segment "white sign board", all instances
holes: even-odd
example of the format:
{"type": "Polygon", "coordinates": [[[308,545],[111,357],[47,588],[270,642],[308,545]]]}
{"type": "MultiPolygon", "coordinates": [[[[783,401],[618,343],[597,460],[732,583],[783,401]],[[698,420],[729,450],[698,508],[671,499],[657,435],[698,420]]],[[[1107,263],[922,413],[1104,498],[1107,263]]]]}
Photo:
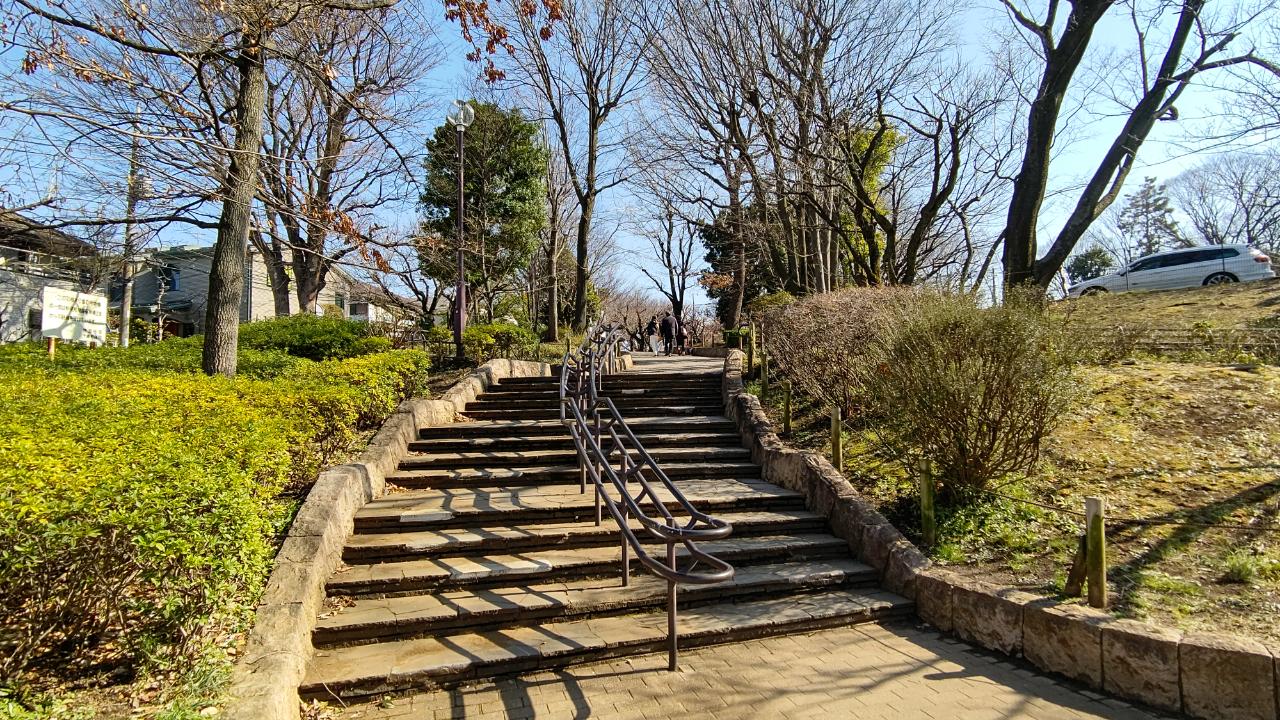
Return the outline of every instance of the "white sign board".
{"type": "Polygon", "coordinates": [[[107,300],[105,296],[82,293],[46,285],[41,291],[42,309],[42,337],[73,341],[105,343],[107,330],[107,300]]]}

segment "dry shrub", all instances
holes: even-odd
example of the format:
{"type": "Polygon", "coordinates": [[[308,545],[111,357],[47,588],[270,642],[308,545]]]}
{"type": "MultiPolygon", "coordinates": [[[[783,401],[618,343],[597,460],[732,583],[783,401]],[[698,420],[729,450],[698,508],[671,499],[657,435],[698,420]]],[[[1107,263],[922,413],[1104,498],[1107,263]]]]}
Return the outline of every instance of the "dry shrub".
{"type": "Polygon", "coordinates": [[[982,309],[971,296],[920,292],[910,310],[890,332],[879,335],[869,353],[876,369],[861,380],[861,388],[875,417],[875,436],[892,457],[921,456],[934,462],[942,488],[953,499],[964,500],[1003,476],[1030,471],[1038,459],[1041,443],[1069,407],[1077,392],[1072,370],[1076,360],[1076,343],[1063,319],[1045,312],[1039,299],[1009,297],[1004,305],[982,309]]]}
{"type": "Polygon", "coordinates": [[[863,402],[865,380],[875,366],[873,358],[878,339],[895,327],[922,295],[920,290],[901,287],[879,287],[875,288],[851,288],[806,298],[797,302],[765,311],[762,316],[763,340],[772,365],[790,378],[797,390],[830,406],[838,406],[848,415],[854,413],[863,402]]]}

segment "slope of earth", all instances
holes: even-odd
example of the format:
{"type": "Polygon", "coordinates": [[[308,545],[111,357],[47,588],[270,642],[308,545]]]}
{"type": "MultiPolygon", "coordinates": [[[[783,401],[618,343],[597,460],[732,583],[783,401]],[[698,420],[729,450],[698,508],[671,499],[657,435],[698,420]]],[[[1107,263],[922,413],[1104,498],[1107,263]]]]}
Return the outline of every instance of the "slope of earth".
{"type": "Polygon", "coordinates": [[[1219,328],[1242,328],[1275,322],[1280,315],[1280,278],[1246,283],[1148,292],[1108,293],[1058,302],[1054,307],[1063,312],[1069,313],[1073,321],[1087,327],[1136,326],[1176,329],[1189,329],[1197,326],[1219,328]]]}
{"type": "MultiPolygon", "coordinates": [[[[1188,629],[1210,629],[1280,641],[1275,619],[1280,611],[1280,507],[1280,367],[1230,366],[1145,361],[1131,364],[1081,369],[1085,398],[1047,441],[1040,473],[999,488],[977,507],[940,510],[940,541],[933,558],[959,572],[1052,595],[1060,593],[1081,533],[1081,519],[1010,498],[1019,498],[1070,511],[1081,511],[1086,495],[1106,498],[1112,612],[1188,629]],[[1129,523],[1127,519],[1149,520],[1173,525],[1129,523]],[[1234,525],[1238,528],[1206,527],[1202,525],[1234,525]]],[[[852,428],[845,435],[846,476],[907,533],[919,525],[915,489],[903,468],[876,453],[869,428],[852,428]]],[[[791,443],[829,453],[826,415],[815,409],[799,406],[791,443]]],[[[773,393],[765,405],[780,428],[779,393],[773,393]]]]}

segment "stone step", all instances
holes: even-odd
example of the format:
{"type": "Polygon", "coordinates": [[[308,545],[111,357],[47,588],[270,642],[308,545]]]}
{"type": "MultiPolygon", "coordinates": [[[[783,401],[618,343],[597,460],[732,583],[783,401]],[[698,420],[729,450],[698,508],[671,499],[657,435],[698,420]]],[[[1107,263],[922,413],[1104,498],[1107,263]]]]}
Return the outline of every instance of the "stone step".
{"type": "MultiPolygon", "coordinates": [[[[472,556],[495,552],[508,552],[611,545],[619,542],[619,533],[615,523],[609,518],[599,525],[589,520],[574,522],[557,522],[454,528],[408,532],[358,534],[350,537],[344,549],[344,560],[349,563],[369,563],[443,555],[472,556]]],[[[717,516],[733,525],[733,538],[760,535],[802,534],[827,532],[826,519],[805,510],[721,513],[717,516]]],[[[634,530],[641,530],[641,524],[632,518],[630,525],[634,530]]]]}
{"type": "MultiPolygon", "coordinates": [[[[400,469],[472,469],[517,468],[559,466],[577,466],[578,454],[571,444],[570,448],[527,450],[508,449],[466,452],[412,452],[400,461],[400,469]]],[[[646,448],[649,455],[665,469],[667,463],[685,463],[696,462],[700,464],[729,463],[750,463],[750,451],[736,445],[732,447],[660,447],[646,448]]],[[[622,460],[621,453],[612,452],[609,456],[615,468],[622,460]]],[[[629,457],[638,461],[640,454],[632,450],[629,457]]]]}
{"type": "MultiPolygon", "coordinates": [[[[573,441],[566,433],[556,436],[521,436],[513,435],[488,437],[440,438],[409,442],[409,450],[413,452],[458,452],[549,450],[574,449],[573,441]]],[[[644,447],[652,452],[655,448],[668,447],[709,446],[716,447],[740,447],[742,437],[736,433],[690,432],[686,433],[652,434],[637,434],[637,438],[644,447]]]]}
{"type": "MultiPolygon", "coordinates": [[[[551,485],[545,486],[489,487],[462,490],[413,490],[393,493],[368,503],[356,513],[354,525],[357,533],[400,531],[594,518],[595,498],[590,486],[586,493],[580,493],[577,485],[551,485]]],[[[796,510],[804,508],[804,495],[760,480],[717,479],[713,480],[688,480],[680,483],[680,490],[694,507],[709,514],[738,510],[796,510]]],[[[666,489],[659,489],[657,494],[666,506],[674,508],[674,503],[666,489]]]]}
{"type": "MultiPolygon", "coordinates": [[[[675,372],[648,372],[644,373],[624,372],[605,376],[601,384],[606,387],[626,387],[659,386],[689,388],[714,385],[719,388],[723,380],[720,372],[694,374],[675,372]]],[[[548,386],[559,388],[561,379],[558,373],[550,376],[502,378],[497,387],[539,387],[548,386]]]]}
{"type": "MultiPolygon", "coordinates": [[[[418,593],[452,588],[537,583],[563,578],[613,576],[620,572],[620,548],[610,545],[469,557],[446,556],[393,562],[343,566],[326,584],[329,595],[361,596],[418,593]]],[[[848,554],[846,541],[827,534],[799,535],[771,535],[724,539],[700,544],[703,549],[731,564],[819,558],[848,554]]],[[[649,545],[651,556],[661,557],[665,551],[660,544],[649,545]]],[[[631,567],[640,573],[642,566],[632,557],[631,567]]],[[[681,546],[676,549],[678,559],[685,556],[685,549],[681,546]]]]}
{"type": "MultiPolygon", "coordinates": [[[[693,396],[722,398],[721,390],[718,383],[687,387],[679,384],[675,388],[657,385],[642,385],[630,387],[606,384],[601,392],[611,397],[654,397],[693,396]]],[[[543,386],[517,385],[513,386],[499,385],[489,387],[482,396],[487,399],[496,399],[523,398],[527,399],[542,398],[559,399],[559,384],[543,386]]]]}
{"type": "MultiPolygon", "coordinates": [[[[709,414],[722,412],[723,403],[719,397],[711,395],[690,397],[685,395],[665,397],[653,396],[607,395],[613,402],[615,406],[624,412],[642,409],[651,409],[650,411],[661,411],[668,407],[693,407],[702,408],[705,414],[709,414]]],[[[511,399],[489,395],[484,395],[478,400],[466,404],[466,413],[470,415],[473,410],[490,410],[559,409],[559,400],[552,398],[517,398],[511,399]]]]}
{"type": "MultiPolygon", "coordinates": [[[[643,570],[634,574],[625,588],[618,576],[488,589],[465,589],[438,594],[359,599],[321,615],[312,636],[315,647],[329,647],[416,637],[430,634],[526,625],[536,622],[577,617],[615,615],[636,610],[663,606],[667,596],[667,581],[643,570]]],[[[744,566],[737,568],[733,580],[707,585],[679,586],[679,606],[686,608],[729,599],[783,593],[801,593],[823,588],[865,586],[879,579],[873,568],[851,559],[829,559],[744,566]]]]}
{"type": "MultiPolygon", "coordinates": [[[[506,419],[480,420],[419,428],[419,438],[423,439],[516,436],[524,437],[567,436],[568,432],[556,414],[556,418],[526,420],[506,419]]],[[[655,416],[646,414],[626,418],[628,426],[637,434],[698,432],[738,432],[735,424],[724,415],[700,416],[655,416]]]]}
{"type": "MultiPolygon", "coordinates": [[[[472,489],[498,484],[510,487],[525,486],[580,484],[581,480],[577,464],[534,466],[439,468],[412,458],[405,458],[398,470],[387,476],[387,480],[400,488],[423,489],[472,489]]],[[[746,460],[742,461],[684,462],[666,462],[659,465],[670,479],[679,480],[723,478],[751,479],[760,477],[760,467],[746,460]]]]}
{"type": "MultiPolygon", "coordinates": [[[[572,620],[487,632],[465,632],[435,637],[317,650],[299,692],[304,698],[353,698],[372,694],[449,687],[483,677],[502,676],[623,656],[664,651],[667,642],[665,612],[655,612],[572,620]]],[[[681,646],[686,648],[818,629],[910,614],[911,602],[895,595],[875,590],[837,589],[829,591],[691,608],[680,613],[677,630],[681,646]]]]}
{"type": "MultiPolygon", "coordinates": [[[[463,415],[474,420],[508,420],[512,419],[539,420],[559,419],[560,415],[559,405],[521,409],[476,409],[477,403],[468,403],[463,415]]],[[[665,414],[684,416],[698,416],[702,417],[723,412],[721,405],[709,406],[673,405],[660,408],[640,408],[648,413],[660,410],[665,414]]],[[[624,408],[619,405],[619,410],[627,414],[624,408]]],[[[627,422],[630,427],[631,422],[628,417],[627,422]]]]}

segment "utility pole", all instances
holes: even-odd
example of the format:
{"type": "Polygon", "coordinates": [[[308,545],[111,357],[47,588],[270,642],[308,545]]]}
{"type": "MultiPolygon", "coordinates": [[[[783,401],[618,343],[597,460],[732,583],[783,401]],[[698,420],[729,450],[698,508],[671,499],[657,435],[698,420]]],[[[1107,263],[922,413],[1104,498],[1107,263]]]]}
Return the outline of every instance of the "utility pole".
{"type": "Polygon", "coordinates": [[[134,282],[134,263],[137,250],[134,233],[136,207],[142,191],[142,183],[138,173],[139,155],[139,139],[135,136],[132,143],[126,194],[126,212],[124,229],[121,306],[119,340],[119,347],[128,347],[130,342],[130,325],[132,317],[132,310],[134,282]]]}
{"type": "Polygon", "coordinates": [[[464,183],[464,133],[474,118],[474,111],[469,104],[461,100],[454,100],[453,109],[447,116],[446,121],[455,127],[457,142],[457,213],[456,217],[457,267],[457,281],[455,295],[454,337],[456,346],[456,356],[459,361],[465,359],[464,334],[466,322],[466,304],[467,300],[464,255],[464,216],[465,206],[464,183]]]}

